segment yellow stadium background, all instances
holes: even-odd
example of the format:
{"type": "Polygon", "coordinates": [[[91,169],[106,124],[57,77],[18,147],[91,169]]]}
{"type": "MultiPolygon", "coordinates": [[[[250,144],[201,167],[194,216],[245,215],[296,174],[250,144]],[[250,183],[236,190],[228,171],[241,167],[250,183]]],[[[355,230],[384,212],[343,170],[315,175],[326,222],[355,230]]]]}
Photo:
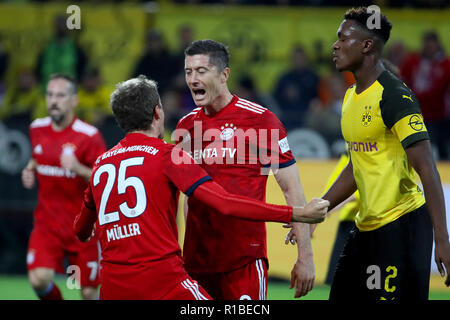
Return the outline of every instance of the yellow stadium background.
{"type": "MultiPolygon", "coordinates": [[[[315,59],[314,43],[318,40],[322,41],[325,53],[331,53],[331,45],[336,39],[336,31],[343,18],[344,8],[333,8],[259,7],[255,6],[239,7],[218,5],[212,6],[174,5],[163,2],[161,4],[147,7],[137,4],[122,3],[118,4],[84,3],[79,4],[81,15],[81,30],[72,31],[88,54],[92,63],[100,68],[105,84],[112,88],[116,83],[130,77],[135,63],[143,51],[146,30],[152,28],[161,30],[172,52],[179,50],[178,27],[187,24],[193,27],[195,39],[212,38],[223,42],[228,45],[231,53],[231,88],[242,73],[247,73],[253,76],[258,89],[267,92],[271,92],[277,77],[289,64],[291,50],[295,44],[302,44],[309,54],[311,61],[315,59]]],[[[34,67],[38,54],[52,35],[53,18],[57,14],[69,16],[66,12],[69,3],[48,3],[44,6],[37,3],[0,3],[0,31],[5,49],[11,53],[11,66],[8,71],[8,78],[11,82],[21,69],[34,67]]],[[[450,10],[381,9],[395,25],[388,46],[397,40],[401,40],[409,50],[419,50],[422,32],[431,28],[437,31],[448,53],[450,49],[450,10]]]]}

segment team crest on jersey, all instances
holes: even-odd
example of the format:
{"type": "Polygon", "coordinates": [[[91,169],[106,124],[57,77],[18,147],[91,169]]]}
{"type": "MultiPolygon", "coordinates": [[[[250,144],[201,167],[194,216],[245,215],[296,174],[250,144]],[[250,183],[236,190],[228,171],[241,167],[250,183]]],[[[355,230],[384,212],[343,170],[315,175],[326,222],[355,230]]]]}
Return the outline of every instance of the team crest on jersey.
{"type": "Polygon", "coordinates": [[[364,127],[365,127],[369,126],[372,122],[373,117],[371,111],[371,106],[365,106],[365,110],[362,116],[362,120],[361,122],[364,127]]]}
{"type": "Polygon", "coordinates": [[[226,123],[223,127],[222,125],[221,128],[220,138],[225,141],[230,139],[233,138],[235,130],[238,129],[232,123],[230,124],[226,123]]]}

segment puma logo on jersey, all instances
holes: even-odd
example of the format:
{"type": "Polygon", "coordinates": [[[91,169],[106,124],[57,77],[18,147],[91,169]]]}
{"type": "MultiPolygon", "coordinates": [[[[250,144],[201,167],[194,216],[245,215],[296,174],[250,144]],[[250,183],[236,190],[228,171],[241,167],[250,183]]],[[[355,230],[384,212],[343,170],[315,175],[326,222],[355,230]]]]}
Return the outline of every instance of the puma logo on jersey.
{"type": "Polygon", "coordinates": [[[409,99],[412,103],[413,101],[413,100],[411,96],[410,94],[410,96],[404,95],[402,95],[402,98],[409,99]]]}

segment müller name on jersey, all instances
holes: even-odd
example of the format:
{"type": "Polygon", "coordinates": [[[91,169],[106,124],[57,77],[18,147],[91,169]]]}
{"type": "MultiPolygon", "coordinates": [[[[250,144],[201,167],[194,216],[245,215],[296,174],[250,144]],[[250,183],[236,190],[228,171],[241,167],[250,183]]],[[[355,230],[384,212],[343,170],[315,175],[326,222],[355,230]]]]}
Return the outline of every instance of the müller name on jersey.
{"type": "Polygon", "coordinates": [[[107,230],[107,238],[108,242],[122,239],[134,236],[141,235],[140,229],[138,223],[131,223],[131,224],[119,226],[118,224],[113,225],[113,228],[107,230]]]}

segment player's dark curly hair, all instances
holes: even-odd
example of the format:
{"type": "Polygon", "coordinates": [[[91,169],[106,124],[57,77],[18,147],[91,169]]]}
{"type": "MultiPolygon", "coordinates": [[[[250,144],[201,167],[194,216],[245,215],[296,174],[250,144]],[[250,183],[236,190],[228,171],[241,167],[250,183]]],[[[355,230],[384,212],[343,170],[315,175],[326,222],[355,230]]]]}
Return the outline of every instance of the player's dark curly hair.
{"type": "Polygon", "coordinates": [[[145,130],[149,128],[153,120],[154,110],[157,105],[161,106],[161,102],[157,87],[157,83],[152,80],[148,79],[143,75],[139,76],[117,84],[115,91],[111,94],[110,103],[113,113],[120,128],[126,133],[138,130],[145,130]]]}
{"type": "Polygon", "coordinates": [[[199,54],[203,54],[209,56],[210,63],[216,66],[219,71],[222,71],[224,68],[229,67],[229,52],[226,46],[219,42],[208,39],[203,40],[199,40],[195,41],[185,49],[185,56],[191,56],[199,54]]]}
{"type": "Polygon", "coordinates": [[[385,43],[388,41],[392,27],[392,23],[388,20],[386,16],[380,12],[380,24],[379,28],[369,28],[368,19],[373,16],[374,13],[370,11],[367,7],[360,7],[354,8],[348,10],[345,14],[344,19],[348,20],[352,20],[358,23],[358,25],[371,34],[379,38],[385,43]]]}

